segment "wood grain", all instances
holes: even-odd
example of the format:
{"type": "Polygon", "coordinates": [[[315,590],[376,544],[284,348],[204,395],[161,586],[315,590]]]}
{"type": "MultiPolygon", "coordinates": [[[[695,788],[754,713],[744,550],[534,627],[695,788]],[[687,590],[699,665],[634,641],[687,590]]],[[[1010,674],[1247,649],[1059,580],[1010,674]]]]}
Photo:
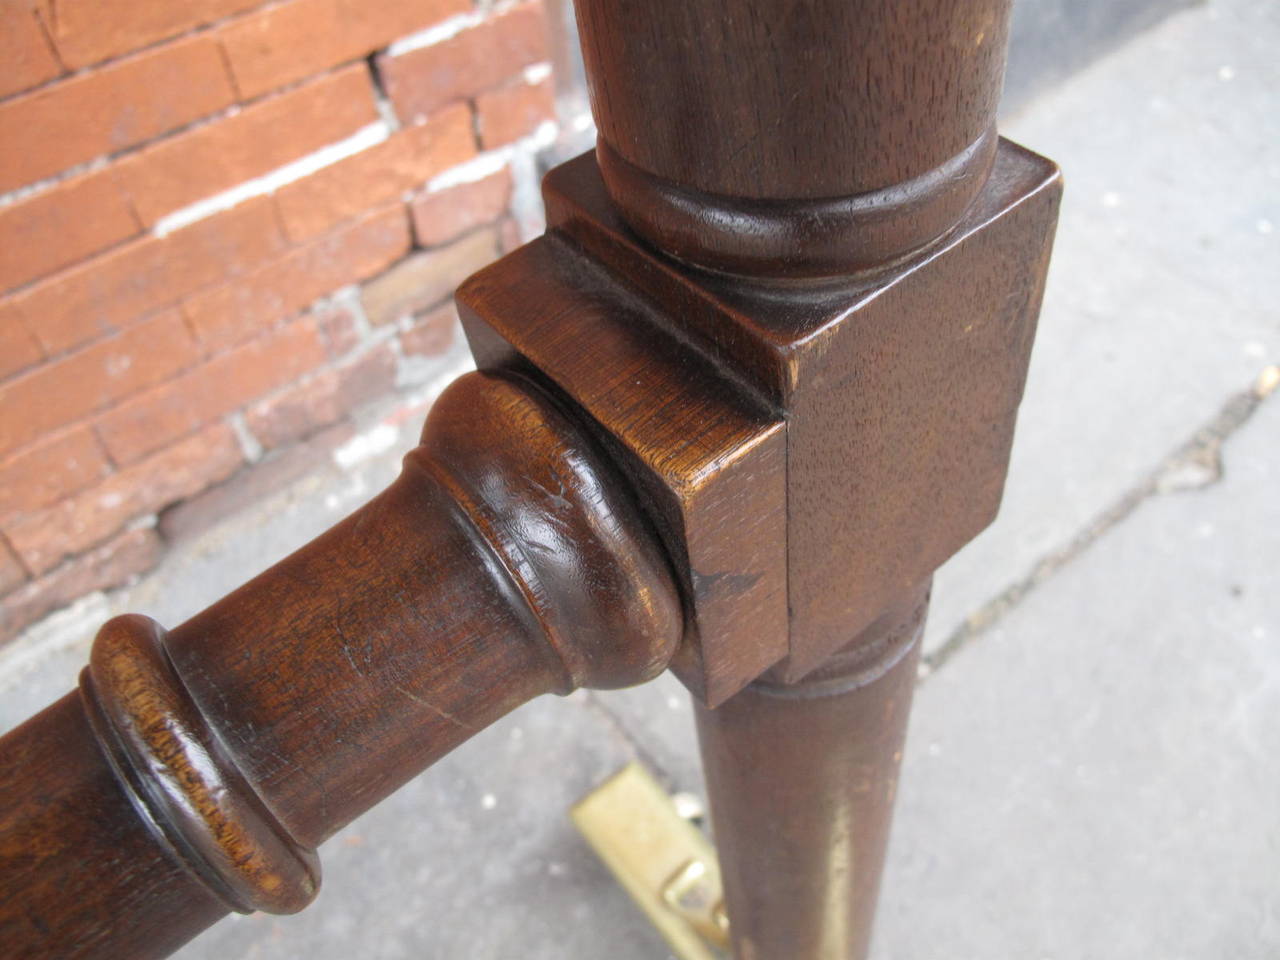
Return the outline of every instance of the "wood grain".
{"type": "Polygon", "coordinates": [[[995,151],[994,120],[1003,74],[1010,4],[1005,0],[925,0],[908,4],[871,0],[743,0],[728,8],[714,0],[581,0],[576,6],[593,108],[600,134],[599,162],[611,195],[629,224],[656,247],[691,263],[755,278],[837,276],[873,268],[919,250],[955,224],[984,184],[995,151]]]}
{"type": "Polygon", "coordinates": [[[459,289],[459,309],[480,368],[441,396],[399,480],[370,504],[294,555],[170,632],[142,617],[117,618],[102,629],[79,688],[0,740],[0,956],[162,957],[229,910],[295,911],[310,901],[320,883],[316,848],[345,824],[483,727],[537,694],[644,682],[671,664],[700,701],[700,726],[738,960],[855,960],[867,946],[928,587],[933,570],[993,519],[1000,499],[1062,188],[1055,166],[994,133],[1010,0],[740,0],[580,0],[577,8],[599,137],[598,149],[547,176],[548,233],[480,272],[459,289]]]}
{"type": "Polygon", "coordinates": [[[762,678],[717,710],[697,706],[696,716],[736,957],[740,960],[853,960],[867,955],[886,848],[929,593],[927,582],[904,592],[867,628],[817,670],[795,684],[773,676],[762,678]]]}
{"type": "Polygon", "coordinates": [[[575,4],[595,116],[601,137],[628,162],[658,177],[711,194],[742,198],[815,199],[849,196],[900,184],[936,169],[977,141],[993,123],[1003,76],[1010,4],[1004,0],[921,0],[908,4],[871,0],[739,0],[729,8],[717,0],[582,0],[575,4]]]}
{"type": "Polygon", "coordinates": [[[524,375],[476,373],[460,378],[439,400],[398,481],[369,504],[312,543],[168,634],[144,616],[110,620],[99,633],[79,689],[0,740],[0,955],[7,957],[155,957],[165,955],[229,910],[293,912],[313,899],[320,881],[315,846],[483,727],[539,693],[635,684],[663,671],[681,642],[683,613],[668,559],[626,480],[574,416],[548,391],[524,375]]]}
{"type": "MultiPolygon", "coordinates": [[[[861,960],[867,953],[928,581],[936,568],[992,521],[999,506],[1057,215],[1062,183],[1055,165],[995,136],[1010,0],[811,0],[747,0],[727,6],[708,0],[581,0],[576,6],[599,135],[595,156],[568,163],[545,181],[549,228],[647,302],[656,321],[690,358],[712,365],[743,394],[762,396],[785,425],[786,654],[761,678],[722,702],[693,685],[736,960],[861,960]]],[[[715,650],[753,643],[752,635],[709,637],[700,629],[705,675],[716,675],[715,650]]]]}
{"type": "Polygon", "coordinates": [[[595,430],[640,490],[672,558],[688,605],[687,640],[674,664],[682,679],[711,703],[721,702],[786,654],[784,423],[767,402],[674,336],[664,316],[554,231],[474,275],[458,290],[459,311],[473,351],[481,368],[534,367],[554,382],[593,422],[595,430]]]}
{"type": "MultiPolygon", "coordinates": [[[[690,378],[723,384],[713,402],[699,401],[697,417],[713,424],[735,396],[761,399],[785,428],[785,461],[771,460],[752,469],[753,484],[784,482],[788,677],[797,680],[867,625],[903,590],[929,577],[938,566],[991,522],[998,509],[1044,283],[1061,192],[1061,176],[1053,163],[1002,139],[989,179],[961,221],[927,250],[869,276],[821,284],[782,286],[709,273],[657,252],[630,232],[610,198],[594,157],[581,156],[549,174],[544,184],[550,233],[570,241],[555,260],[578,257],[646,303],[644,327],[665,332],[665,341],[684,353],[682,363],[650,368],[630,404],[641,410],[641,393],[677,398],[690,378]]],[[[570,333],[551,349],[519,303],[528,282],[507,259],[487,269],[511,304],[508,338],[590,412],[597,412],[589,389],[560,372],[581,363],[588,378],[609,378],[615,366],[590,348],[574,349],[570,333]]],[[[756,642],[763,626],[748,640],[711,632],[705,622],[693,637],[704,649],[704,675],[716,674],[717,656],[705,652],[709,637],[722,650],[756,642]]],[[[614,418],[605,427],[623,446],[635,444],[636,424],[614,418]]],[[[693,691],[713,706],[722,701],[694,682],[693,691]]],[[[618,324],[629,331],[641,325],[615,310],[618,324]]],[[[732,524],[714,530],[727,539],[738,532],[732,524]]],[[[685,484],[678,472],[666,482],[678,489],[685,484]]]]}

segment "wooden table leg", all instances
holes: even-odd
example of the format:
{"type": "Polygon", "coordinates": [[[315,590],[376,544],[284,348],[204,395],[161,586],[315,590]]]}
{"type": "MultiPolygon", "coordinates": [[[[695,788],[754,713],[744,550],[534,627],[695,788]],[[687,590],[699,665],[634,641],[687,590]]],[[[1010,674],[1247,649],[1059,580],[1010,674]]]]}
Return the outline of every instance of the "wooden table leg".
{"type": "MultiPolygon", "coordinates": [[[[1012,1],[740,0],[729,7],[714,0],[576,0],[599,137],[595,161],[547,178],[551,230],[645,295],[659,316],[625,330],[659,329],[738,375],[785,427],[785,456],[744,467],[742,489],[761,490],[782,478],[785,530],[761,526],[744,538],[748,546],[772,543],[785,549],[785,569],[760,561],[727,536],[767,516],[760,506],[689,491],[711,471],[689,469],[655,487],[654,503],[679,502],[669,525],[689,531],[686,584],[699,659],[678,655],[672,666],[693,692],[737,960],[844,960],[866,956],[931,573],[989,523],[998,509],[1061,190],[1057,169],[994,134],[1012,1]]],[[[604,386],[535,352],[529,336],[507,321],[504,339],[558,380],[630,450],[669,470],[670,454],[618,415],[621,376],[604,386]]],[[[726,452],[700,440],[718,466],[735,462],[726,452]]],[[[636,384],[661,379],[637,364],[636,384]]],[[[663,398],[684,399],[664,382],[663,398]]],[[[617,296],[608,315],[627,309],[617,296]]]]}
{"type": "Polygon", "coordinates": [[[927,583],[904,598],[823,665],[798,682],[787,684],[766,675],[713,711],[697,705],[697,720],[734,949],[737,960],[857,960],[867,955],[928,599],[927,583]]]}
{"type": "Polygon", "coordinates": [[[544,178],[548,231],[465,281],[456,301],[479,368],[443,395],[400,480],[355,516],[169,634],[142,617],[111,621],[100,635],[81,692],[0,740],[0,955],[151,956],[175,947],[227,909],[297,910],[317,892],[311,849],[415,773],[524,700],[544,691],[638,683],[670,665],[695,694],[738,960],[845,960],[865,956],[931,573],[996,516],[1045,278],[1061,185],[1055,166],[994,132],[1011,0],[578,0],[576,6],[600,142],[544,178]]]}

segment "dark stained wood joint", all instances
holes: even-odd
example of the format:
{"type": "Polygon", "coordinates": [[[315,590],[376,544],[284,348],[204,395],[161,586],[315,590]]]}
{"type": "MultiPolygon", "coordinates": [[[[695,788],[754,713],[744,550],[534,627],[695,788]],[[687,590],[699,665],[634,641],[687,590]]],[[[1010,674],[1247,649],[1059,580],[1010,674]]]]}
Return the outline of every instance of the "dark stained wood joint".
{"type": "Polygon", "coordinates": [[[399,478],[369,504],[290,557],[171,631],[136,615],[103,626],[77,690],[0,739],[0,956],[160,957],[232,910],[297,911],[317,894],[320,843],[469,737],[536,695],[642,683],[670,666],[693,692],[737,960],[860,960],[867,951],[932,573],[990,522],[999,507],[1062,191],[1055,165],[995,134],[1011,0],[735,0],[577,0],[577,13],[599,137],[597,150],[553,169],[544,182],[548,232],[465,281],[456,300],[479,371],[460,378],[439,398],[399,478]]]}
{"type": "Polygon", "coordinates": [[[479,730],[538,694],[641,683],[663,671],[681,643],[683,612],[667,558],[625,478],[562,400],[525,374],[468,373],[441,395],[397,482],[338,526],[171,632],[142,616],[117,617],[100,630],[79,689],[0,739],[0,856],[6,894],[0,901],[0,955],[162,957],[229,911],[295,912],[314,899],[321,879],[315,848],[333,833],[479,730]]]}
{"type": "Polygon", "coordinates": [[[676,564],[691,613],[688,643],[674,665],[684,682],[705,702],[715,707],[785,656],[787,678],[800,679],[882,612],[906,586],[921,581],[994,518],[999,503],[1042,292],[1060,191],[1060,177],[1054,164],[1002,140],[989,177],[961,220],[927,249],[874,275],[831,284],[779,287],[701,271],[655,252],[623,223],[594,157],[587,154],[551,172],[544,183],[549,233],[473,276],[458,291],[460,314],[478,364],[495,369],[524,366],[547,376],[582,409],[643,491],[676,564]]]}

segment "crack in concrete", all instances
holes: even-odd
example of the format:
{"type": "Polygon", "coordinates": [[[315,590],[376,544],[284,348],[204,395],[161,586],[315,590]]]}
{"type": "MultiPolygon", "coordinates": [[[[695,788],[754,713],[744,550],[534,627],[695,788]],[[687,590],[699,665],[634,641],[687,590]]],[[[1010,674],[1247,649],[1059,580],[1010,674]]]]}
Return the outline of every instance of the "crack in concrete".
{"type": "Polygon", "coordinates": [[[1106,533],[1133,514],[1140,505],[1153,496],[1204,489],[1218,482],[1223,476],[1222,445],[1250,419],[1259,407],[1280,385],[1280,366],[1267,366],[1251,387],[1230,397],[1215,417],[1150,471],[1140,483],[1126,492],[1083,528],[1064,546],[1041,557],[1024,577],[1011,584],[968,616],[937,649],[921,657],[919,683],[943,667],[955,654],[1006,616],[1033,590],[1084,553],[1106,533]]]}

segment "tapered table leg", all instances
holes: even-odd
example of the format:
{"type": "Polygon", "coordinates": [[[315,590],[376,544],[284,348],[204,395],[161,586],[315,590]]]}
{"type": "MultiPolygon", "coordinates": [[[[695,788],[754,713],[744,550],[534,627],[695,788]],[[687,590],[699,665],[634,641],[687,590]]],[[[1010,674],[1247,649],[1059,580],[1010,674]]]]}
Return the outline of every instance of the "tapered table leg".
{"type": "Polygon", "coordinates": [[[737,960],[853,960],[866,956],[931,573],[988,525],[998,511],[1048,260],[1062,182],[1052,163],[997,137],[996,123],[1012,0],[734,0],[574,0],[599,137],[595,154],[565,164],[543,181],[549,232],[471,279],[460,293],[460,312],[481,368],[530,364],[587,413],[636,483],[671,554],[692,629],[671,666],[700,704],[699,726],[737,960]]]}
{"type": "Polygon", "coordinates": [[[797,683],[786,685],[766,675],[715,710],[697,708],[697,721],[736,960],[856,960],[866,957],[887,841],[928,596],[927,583],[905,597],[823,665],[797,683]]]}

